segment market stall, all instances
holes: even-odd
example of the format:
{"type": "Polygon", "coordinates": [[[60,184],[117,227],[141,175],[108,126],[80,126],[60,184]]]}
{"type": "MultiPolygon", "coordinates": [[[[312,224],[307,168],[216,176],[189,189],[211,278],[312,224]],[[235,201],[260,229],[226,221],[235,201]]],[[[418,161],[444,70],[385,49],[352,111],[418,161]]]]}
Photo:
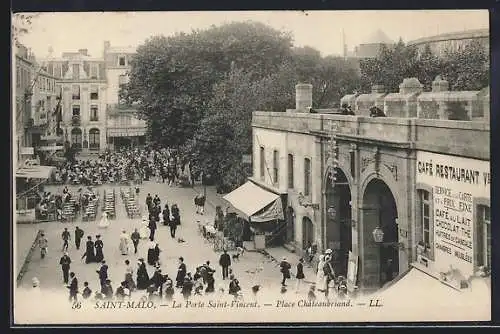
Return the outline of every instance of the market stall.
{"type": "Polygon", "coordinates": [[[240,220],[244,220],[243,234],[251,234],[251,239],[253,239],[255,249],[264,249],[270,237],[274,235],[284,218],[282,199],[280,195],[276,194],[265,189],[250,181],[248,181],[237,189],[223,197],[231,205],[231,209],[235,212],[240,220]]]}

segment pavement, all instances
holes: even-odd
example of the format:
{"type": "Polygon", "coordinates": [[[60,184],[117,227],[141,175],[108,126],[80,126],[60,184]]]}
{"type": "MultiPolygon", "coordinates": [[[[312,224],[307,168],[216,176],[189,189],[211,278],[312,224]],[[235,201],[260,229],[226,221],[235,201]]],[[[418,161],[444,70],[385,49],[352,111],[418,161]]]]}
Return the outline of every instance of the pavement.
{"type": "MultiPolygon", "coordinates": [[[[42,261],[38,250],[35,251],[24,276],[20,283],[20,288],[30,287],[32,278],[36,277],[40,280],[42,289],[61,291],[67,291],[63,283],[59,260],[62,255],[62,245],[61,234],[65,226],[74,235],[75,226],[79,226],[85,233],[80,250],[76,249],[73,241],[70,242],[69,255],[72,261],[71,268],[81,283],[87,280],[94,291],[99,288],[97,271],[100,264],[85,264],[81,257],[84,252],[86,236],[100,234],[104,244],[104,255],[109,268],[108,273],[114,288],[124,279],[125,266],[124,261],[128,258],[133,265],[140,257],[147,258],[147,241],[140,241],[138,254],[121,255],[118,248],[120,234],[123,229],[130,233],[141,226],[141,219],[128,219],[119,192],[120,186],[103,185],[98,187],[102,198],[103,189],[116,189],[116,217],[107,229],[98,228],[98,220],[87,222],[77,221],[64,223],[56,222],[26,225],[16,225],[18,238],[16,258],[17,262],[23,261],[24,249],[30,247],[38,230],[43,228],[49,244],[47,256],[42,261]]],[[[159,195],[163,207],[166,200],[170,206],[175,203],[179,206],[181,217],[181,224],[177,230],[176,239],[172,239],[168,227],[159,225],[155,237],[161,249],[160,260],[163,273],[167,273],[170,277],[175,278],[179,257],[183,255],[188,271],[194,272],[194,268],[209,260],[216,271],[214,276],[216,289],[223,288],[227,291],[229,282],[222,280],[220,268],[218,264],[220,253],[214,251],[211,244],[199,234],[196,220],[213,221],[215,214],[215,206],[218,200],[214,187],[207,187],[207,203],[204,216],[196,214],[193,199],[199,189],[177,187],[146,180],[141,186],[139,202],[143,205],[148,193],[159,195]],[[177,237],[184,239],[186,243],[177,243],[177,237]]],[[[258,284],[265,290],[279,291],[281,279],[278,263],[269,257],[257,252],[245,252],[239,261],[233,261],[232,268],[241,285],[243,292],[249,291],[252,286],[258,284]]],[[[293,254],[287,251],[289,260],[292,265],[292,273],[295,272],[296,261],[293,254]]],[[[61,192],[63,186],[46,186],[46,191],[61,192]]],[[[299,292],[306,293],[309,288],[304,284],[299,292]]],[[[313,276],[305,270],[306,280],[313,276]]],[[[154,269],[148,266],[148,271],[152,274],[154,269]]],[[[78,187],[68,187],[74,192],[78,187]]],[[[289,284],[295,284],[293,278],[289,284]]]]}

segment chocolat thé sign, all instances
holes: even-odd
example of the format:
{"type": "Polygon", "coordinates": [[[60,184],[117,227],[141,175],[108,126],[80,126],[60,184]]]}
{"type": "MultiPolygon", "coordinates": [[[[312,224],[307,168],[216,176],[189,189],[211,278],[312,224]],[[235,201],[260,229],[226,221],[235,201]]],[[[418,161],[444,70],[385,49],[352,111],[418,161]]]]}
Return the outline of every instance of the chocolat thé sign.
{"type": "Polygon", "coordinates": [[[428,214],[433,231],[433,242],[431,246],[434,251],[434,265],[435,269],[445,272],[452,268],[458,269],[466,276],[472,275],[474,268],[474,234],[477,228],[475,199],[481,198],[490,200],[490,162],[486,161],[419,151],[417,155],[416,182],[427,186],[432,192],[429,199],[432,203],[428,214]]]}

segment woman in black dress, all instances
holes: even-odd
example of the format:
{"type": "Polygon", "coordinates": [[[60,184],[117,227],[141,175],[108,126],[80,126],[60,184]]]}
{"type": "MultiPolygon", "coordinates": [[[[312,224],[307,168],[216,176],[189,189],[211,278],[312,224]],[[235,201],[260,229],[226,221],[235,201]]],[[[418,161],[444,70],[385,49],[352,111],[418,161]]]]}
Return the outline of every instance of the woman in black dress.
{"type": "Polygon", "coordinates": [[[100,241],[100,235],[96,235],[96,239],[97,239],[94,244],[95,250],[96,250],[95,255],[95,262],[100,262],[104,259],[103,250],[103,243],[101,239],[100,241]]]}
{"type": "Polygon", "coordinates": [[[144,260],[145,259],[139,259],[139,266],[137,272],[137,289],[140,290],[144,290],[148,288],[149,284],[149,277],[144,260]]]}
{"type": "Polygon", "coordinates": [[[94,243],[91,236],[88,236],[87,239],[88,239],[86,243],[86,250],[82,257],[82,259],[85,258],[85,262],[86,264],[90,263],[95,262],[94,243]]]}
{"type": "Polygon", "coordinates": [[[298,293],[300,286],[305,276],[303,272],[303,258],[301,258],[300,257],[299,262],[297,265],[296,280],[297,278],[296,292],[298,293]]]}
{"type": "Polygon", "coordinates": [[[147,263],[150,265],[155,265],[156,261],[155,254],[156,253],[155,250],[156,244],[155,242],[151,242],[149,246],[149,248],[147,254],[147,263]]]}
{"type": "Polygon", "coordinates": [[[164,209],[162,213],[163,219],[163,224],[166,226],[168,226],[170,222],[170,211],[168,205],[169,204],[165,204],[165,205],[164,209]]]}

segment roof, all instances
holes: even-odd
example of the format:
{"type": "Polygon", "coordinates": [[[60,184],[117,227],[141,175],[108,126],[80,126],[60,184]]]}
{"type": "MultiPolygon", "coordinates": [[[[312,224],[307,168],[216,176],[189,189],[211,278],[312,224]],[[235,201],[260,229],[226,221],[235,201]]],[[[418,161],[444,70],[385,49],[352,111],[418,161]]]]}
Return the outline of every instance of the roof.
{"type": "Polygon", "coordinates": [[[136,53],[136,48],[131,46],[127,46],[123,47],[111,47],[108,49],[107,49],[106,53],[126,53],[124,54],[136,53]]]}
{"type": "Polygon", "coordinates": [[[382,30],[379,29],[374,32],[371,33],[364,43],[360,43],[363,44],[394,44],[395,42],[388,37],[382,30]]]}
{"type": "Polygon", "coordinates": [[[471,30],[456,32],[447,33],[426,37],[424,37],[414,40],[408,42],[407,45],[415,45],[433,42],[445,41],[450,40],[472,39],[481,38],[489,38],[489,29],[475,29],[471,30]]]}

